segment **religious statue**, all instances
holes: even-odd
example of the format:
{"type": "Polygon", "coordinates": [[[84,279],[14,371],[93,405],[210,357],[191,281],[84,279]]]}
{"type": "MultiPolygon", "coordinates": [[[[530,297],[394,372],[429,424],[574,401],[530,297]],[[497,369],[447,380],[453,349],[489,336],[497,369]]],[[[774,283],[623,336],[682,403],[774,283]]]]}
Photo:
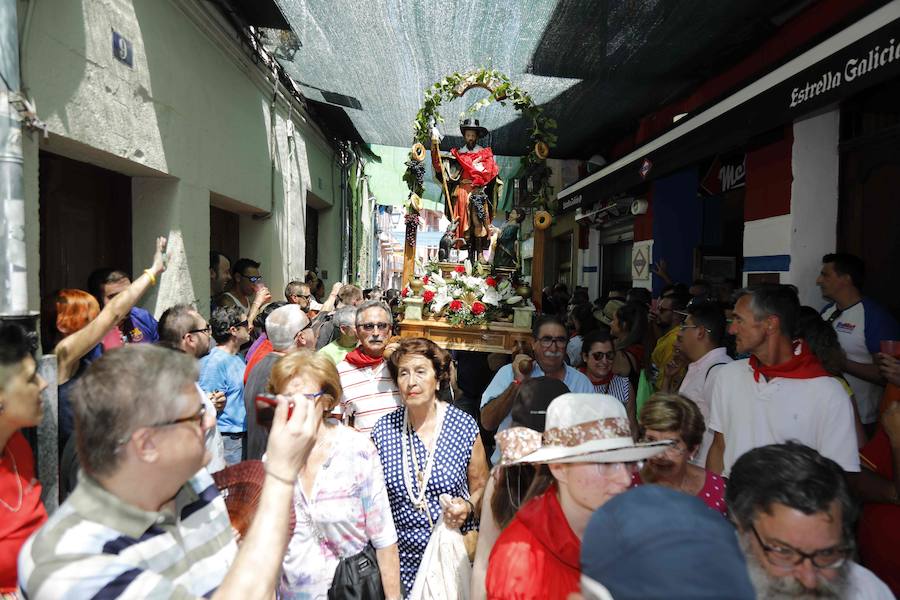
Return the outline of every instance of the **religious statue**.
{"type": "Polygon", "coordinates": [[[460,123],[460,130],[465,141],[465,146],[452,149],[449,156],[435,152],[437,143],[433,143],[432,158],[436,176],[445,183],[449,196],[445,211],[449,220],[458,222],[455,238],[464,240],[471,262],[485,262],[483,251],[489,250],[493,209],[492,197],[496,198],[502,183],[498,178],[499,170],[491,148],[478,146],[478,140],[486,136],[489,131],[475,119],[466,119],[460,123]]]}
{"type": "Polygon", "coordinates": [[[502,228],[496,242],[492,265],[496,268],[518,268],[518,239],[520,224],[524,219],[525,215],[524,211],[513,208],[507,215],[507,222],[502,228]]]}

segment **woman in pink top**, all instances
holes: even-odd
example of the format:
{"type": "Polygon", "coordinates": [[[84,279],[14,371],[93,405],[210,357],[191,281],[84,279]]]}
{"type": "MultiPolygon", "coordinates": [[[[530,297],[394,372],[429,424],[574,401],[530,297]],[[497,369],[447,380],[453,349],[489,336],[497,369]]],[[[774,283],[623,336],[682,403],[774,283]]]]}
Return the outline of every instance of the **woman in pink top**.
{"type": "Polygon", "coordinates": [[[690,463],[691,457],[699,450],[705,426],[702,414],[694,402],[680,395],[657,393],[650,397],[641,409],[639,421],[641,426],[643,442],[671,440],[675,443],[664,452],[648,460],[643,467],[634,477],[634,484],[652,483],[672,488],[687,494],[696,496],[711,508],[726,516],[725,489],[725,480],[717,474],[690,463]]]}

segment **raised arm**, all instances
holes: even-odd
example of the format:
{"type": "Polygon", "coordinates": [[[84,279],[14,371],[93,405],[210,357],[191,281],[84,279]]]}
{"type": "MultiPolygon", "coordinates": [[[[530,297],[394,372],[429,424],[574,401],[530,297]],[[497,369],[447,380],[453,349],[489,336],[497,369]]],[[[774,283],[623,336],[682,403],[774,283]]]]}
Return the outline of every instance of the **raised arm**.
{"type": "Polygon", "coordinates": [[[103,339],[107,332],[124,318],[140,299],[149,287],[155,284],[158,277],[164,272],[166,267],[165,261],[166,237],[159,237],[156,241],[156,249],[152,265],[136,278],[126,290],[112,298],[93,321],[80,330],[67,336],[57,344],[54,352],[57,356],[59,379],[59,384],[67,382],[77,369],[78,361],[103,339]]]}

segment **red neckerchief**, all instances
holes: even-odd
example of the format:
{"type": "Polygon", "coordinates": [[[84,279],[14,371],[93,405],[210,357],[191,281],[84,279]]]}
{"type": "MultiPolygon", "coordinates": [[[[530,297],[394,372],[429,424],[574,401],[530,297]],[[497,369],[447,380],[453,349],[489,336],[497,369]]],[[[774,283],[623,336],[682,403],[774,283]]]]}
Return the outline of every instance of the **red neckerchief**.
{"type": "Polygon", "coordinates": [[[373,357],[363,353],[361,348],[357,348],[346,355],[345,360],[354,366],[359,367],[375,367],[383,362],[383,357],[373,357]]]}
{"type": "Polygon", "coordinates": [[[766,380],[771,380],[776,377],[796,379],[808,379],[830,375],[822,366],[820,362],[810,351],[806,343],[802,340],[798,340],[794,344],[793,358],[783,363],[770,366],[762,365],[755,355],[751,355],[749,363],[754,373],[754,379],[758,382],[761,375],[765,376],[766,380]]]}
{"type": "Polygon", "coordinates": [[[601,385],[608,385],[611,381],[614,376],[612,369],[605,378],[595,379],[587,370],[585,366],[581,370],[588,378],[594,386],[601,385]]]}

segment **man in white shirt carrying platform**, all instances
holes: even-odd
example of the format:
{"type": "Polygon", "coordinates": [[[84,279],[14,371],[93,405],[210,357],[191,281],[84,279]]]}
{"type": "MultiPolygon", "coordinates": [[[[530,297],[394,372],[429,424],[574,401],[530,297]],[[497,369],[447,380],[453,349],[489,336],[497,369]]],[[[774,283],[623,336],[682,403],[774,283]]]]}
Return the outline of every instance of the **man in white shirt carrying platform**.
{"type": "Polygon", "coordinates": [[[736,352],[752,354],[749,358],[721,366],[712,393],[709,426],[716,434],[707,458],[707,468],[727,477],[735,460],[747,451],[765,445],[796,441],[808,446],[836,462],[847,472],[860,471],[851,401],[839,382],[829,375],[802,340],[793,340],[800,304],[794,289],[785,285],[766,284],[742,290],[736,304],[729,332],[736,336],[736,352]]]}
{"type": "Polygon", "coordinates": [[[833,301],[821,311],[822,317],[835,329],[839,342],[845,353],[844,375],[854,393],[861,421],[869,437],[873,434],[878,421],[878,407],[884,391],[884,382],[873,356],[880,351],[880,340],[900,340],[900,326],[884,308],[862,294],[865,276],[864,262],[854,255],[843,253],[825,254],[821,272],[816,282],[825,298],[833,301]]]}

